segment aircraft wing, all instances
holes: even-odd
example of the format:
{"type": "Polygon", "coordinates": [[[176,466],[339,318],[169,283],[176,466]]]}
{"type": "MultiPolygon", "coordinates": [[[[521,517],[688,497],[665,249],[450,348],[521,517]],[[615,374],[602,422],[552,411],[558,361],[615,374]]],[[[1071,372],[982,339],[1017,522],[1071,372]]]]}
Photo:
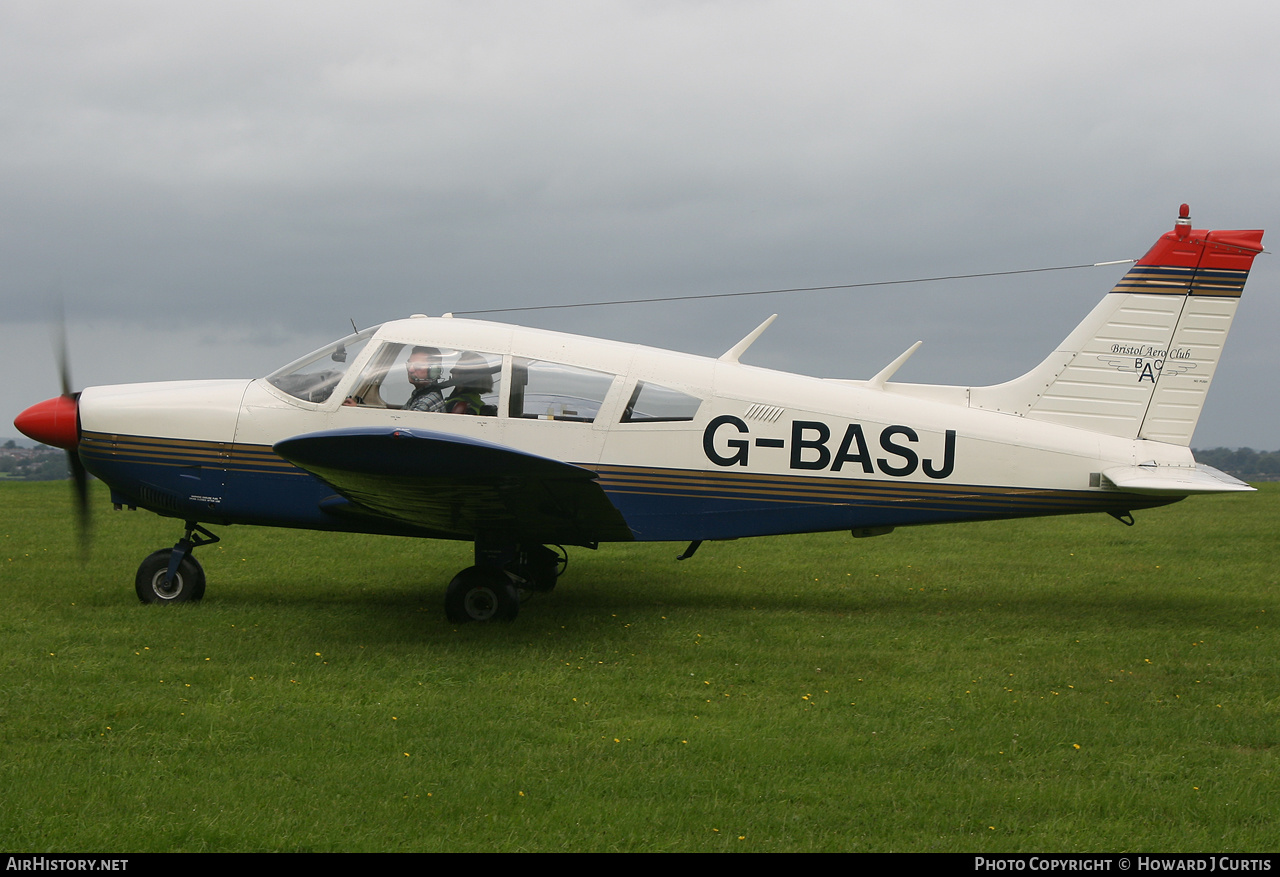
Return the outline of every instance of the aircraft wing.
{"type": "MultiPolygon", "coordinates": [[[[357,508],[344,509],[346,513],[371,513],[443,535],[473,540],[479,536],[499,535],[529,542],[585,545],[601,541],[631,541],[634,536],[598,483],[596,474],[579,466],[456,435],[418,429],[367,427],[304,434],[277,442],[273,448],[279,456],[322,479],[357,508]]],[[[331,503],[322,507],[338,512],[331,503]]]]}

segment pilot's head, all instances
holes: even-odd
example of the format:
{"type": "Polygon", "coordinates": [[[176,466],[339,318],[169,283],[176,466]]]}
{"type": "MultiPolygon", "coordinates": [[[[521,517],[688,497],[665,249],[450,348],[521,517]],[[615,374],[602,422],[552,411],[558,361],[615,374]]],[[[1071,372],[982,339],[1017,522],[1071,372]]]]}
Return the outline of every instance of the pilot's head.
{"type": "Polygon", "coordinates": [[[417,346],[413,348],[406,363],[407,374],[410,382],[415,388],[428,389],[439,383],[443,371],[440,352],[437,348],[417,346]]]}

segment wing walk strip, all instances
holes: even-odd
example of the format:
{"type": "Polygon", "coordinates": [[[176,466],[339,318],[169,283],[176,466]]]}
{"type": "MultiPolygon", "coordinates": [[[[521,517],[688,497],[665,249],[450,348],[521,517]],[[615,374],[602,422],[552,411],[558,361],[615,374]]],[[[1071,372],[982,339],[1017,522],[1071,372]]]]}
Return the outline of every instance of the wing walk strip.
{"type": "Polygon", "coordinates": [[[235,445],[230,443],[86,432],[81,437],[80,452],[83,457],[94,460],[180,467],[201,467],[243,472],[307,475],[304,471],[279,457],[267,445],[235,445]]]}
{"type": "Polygon", "coordinates": [[[1089,509],[1108,504],[1114,495],[1097,491],[1083,491],[962,485],[945,485],[853,479],[738,474],[619,466],[599,465],[591,468],[598,473],[601,485],[607,493],[632,494],[712,500],[739,500],[793,504],[874,506],[888,508],[907,503],[922,509],[986,511],[1007,511],[1011,509],[1048,511],[1089,509]]]}
{"type": "Polygon", "coordinates": [[[1135,293],[1183,295],[1188,294],[1240,298],[1249,272],[1245,270],[1219,269],[1196,269],[1181,267],[1166,267],[1143,265],[1131,268],[1112,290],[1113,293],[1135,293]]]}

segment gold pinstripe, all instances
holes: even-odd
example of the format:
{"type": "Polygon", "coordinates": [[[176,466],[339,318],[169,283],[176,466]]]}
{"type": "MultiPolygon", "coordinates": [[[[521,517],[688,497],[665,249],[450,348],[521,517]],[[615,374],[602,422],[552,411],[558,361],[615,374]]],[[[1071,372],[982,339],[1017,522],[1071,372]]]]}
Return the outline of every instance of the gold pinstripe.
{"type": "Polygon", "coordinates": [[[269,446],[141,436],[134,436],[86,431],[81,436],[80,453],[88,459],[129,462],[178,467],[200,466],[226,469],[230,471],[304,475],[304,472],[275,454],[269,446]]]}
{"type": "Polygon", "coordinates": [[[599,475],[602,487],[610,493],[618,493],[703,499],[749,499],[765,502],[824,505],[849,503],[889,506],[910,503],[923,507],[953,507],[960,503],[968,508],[991,511],[1015,507],[1042,506],[1064,507],[1095,505],[1100,492],[1007,487],[939,485],[910,482],[887,482],[878,480],[728,473],[600,465],[591,467],[599,475]]]}
{"type": "Polygon", "coordinates": [[[1135,266],[1112,289],[1112,293],[1135,293],[1185,295],[1206,295],[1222,297],[1240,297],[1249,272],[1243,270],[1221,269],[1205,269],[1201,270],[1172,266],[1135,266]]]}

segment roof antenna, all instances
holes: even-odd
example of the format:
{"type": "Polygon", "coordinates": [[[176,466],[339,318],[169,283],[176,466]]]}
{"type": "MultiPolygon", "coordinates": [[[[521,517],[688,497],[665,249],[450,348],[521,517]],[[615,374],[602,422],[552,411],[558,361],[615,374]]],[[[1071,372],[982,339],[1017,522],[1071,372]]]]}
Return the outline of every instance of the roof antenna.
{"type": "Polygon", "coordinates": [[[777,317],[777,314],[773,314],[764,321],[755,329],[730,349],[719,357],[719,361],[737,363],[740,357],[777,317]]]}
{"type": "Polygon", "coordinates": [[[917,341],[874,376],[867,383],[868,388],[883,390],[886,383],[922,344],[922,341],[917,341]]]}

